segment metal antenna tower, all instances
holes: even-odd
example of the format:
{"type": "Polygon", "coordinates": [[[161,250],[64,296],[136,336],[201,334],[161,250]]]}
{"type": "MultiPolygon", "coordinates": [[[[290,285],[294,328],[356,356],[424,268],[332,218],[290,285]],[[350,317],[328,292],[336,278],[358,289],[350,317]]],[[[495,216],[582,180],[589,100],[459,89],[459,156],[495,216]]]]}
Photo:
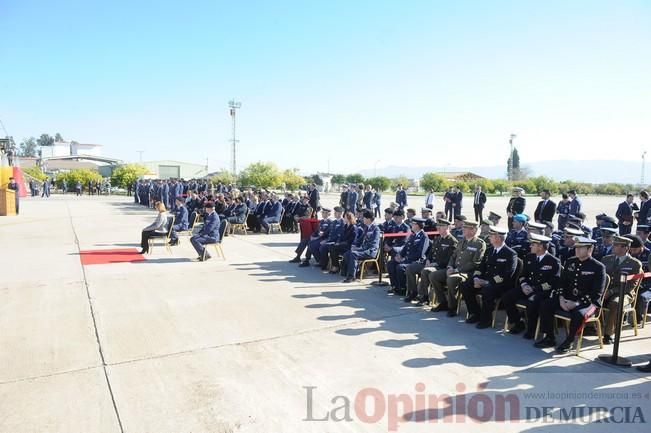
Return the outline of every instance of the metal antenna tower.
{"type": "Polygon", "coordinates": [[[230,140],[232,144],[231,157],[231,167],[233,176],[237,176],[237,167],[236,148],[239,141],[236,137],[236,114],[237,110],[241,108],[241,102],[235,101],[235,99],[231,99],[228,104],[230,110],[230,114],[232,121],[232,139],[230,140]]]}

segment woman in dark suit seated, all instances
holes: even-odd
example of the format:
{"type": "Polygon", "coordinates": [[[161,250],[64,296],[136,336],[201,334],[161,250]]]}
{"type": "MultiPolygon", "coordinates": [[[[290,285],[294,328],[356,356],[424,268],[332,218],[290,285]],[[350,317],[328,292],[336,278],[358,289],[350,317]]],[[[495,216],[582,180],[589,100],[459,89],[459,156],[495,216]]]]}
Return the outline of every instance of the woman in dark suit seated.
{"type": "Polygon", "coordinates": [[[344,216],[344,227],[334,244],[330,246],[328,253],[330,255],[332,266],[329,273],[335,274],[340,272],[339,264],[339,259],[346,251],[350,250],[352,244],[355,240],[357,233],[356,218],[352,212],[346,212],[344,216]]]}
{"type": "Polygon", "coordinates": [[[162,202],[157,201],[154,205],[154,207],[158,212],[156,219],[153,223],[143,229],[141,235],[141,249],[140,254],[148,253],[149,247],[149,239],[156,237],[165,237],[167,234],[167,214],[165,206],[162,202]]]}

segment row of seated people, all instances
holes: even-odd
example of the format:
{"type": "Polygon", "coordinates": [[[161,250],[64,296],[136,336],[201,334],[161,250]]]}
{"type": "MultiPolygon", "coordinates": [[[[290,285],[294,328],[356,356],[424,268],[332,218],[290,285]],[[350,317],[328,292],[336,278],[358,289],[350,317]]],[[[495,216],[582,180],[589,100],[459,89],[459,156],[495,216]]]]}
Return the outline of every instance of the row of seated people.
{"type": "MultiPolygon", "coordinates": [[[[553,317],[557,310],[564,310],[572,318],[568,338],[556,348],[563,353],[570,350],[574,337],[586,318],[594,314],[601,307],[602,295],[606,287],[606,274],[610,275],[611,283],[604,298],[610,312],[605,323],[604,342],[611,343],[615,325],[615,312],[618,304],[619,273],[637,274],[643,270],[643,263],[631,255],[632,248],[637,253],[644,248],[642,239],[634,235],[618,236],[608,230],[602,230],[600,241],[586,237],[584,232],[572,227],[565,227],[558,248],[562,253],[571,248],[571,255],[557,257],[549,252],[555,247],[554,238],[535,231],[546,230],[534,222],[528,223],[525,215],[515,215],[512,231],[493,225],[494,221],[482,221],[481,238],[478,223],[459,218],[454,223],[439,217],[436,222],[437,235],[430,243],[425,227],[433,228],[431,218],[413,217],[404,222],[401,210],[393,212],[391,220],[379,225],[374,224],[370,210],[363,211],[363,219],[354,222],[351,213],[345,216],[346,225],[359,227],[350,244],[333,248],[341,238],[339,227],[342,209],[336,207],[334,220],[329,219],[329,210],[325,210],[317,231],[308,239],[303,239],[296,251],[297,255],[291,262],[299,263],[302,252],[307,249],[307,256],[300,266],[308,266],[312,254],[323,270],[327,269],[328,257],[335,272],[338,258],[342,257],[344,282],[353,281],[358,261],[375,257],[380,247],[381,234],[405,230],[405,237],[385,239],[383,247],[388,259],[387,269],[391,283],[390,292],[407,295],[404,300],[430,306],[433,312],[447,311],[448,316],[457,316],[457,303],[463,296],[468,312],[467,323],[476,323],[478,328],[489,328],[496,301],[500,298],[507,311],[509,333],[516,334],[526,330],[524,336],[532,340],[539,317],[543,338],[536,343],[537,347],[554,346],[553,317]],[[594,257],[597,244],[608,245],[607,253],[598,259],[594,257]],[[522,316],[516,306],[518,302],[528,303],[526,311],[522,316]],[[522,263],[518,278],[516,274],[519,259],[522,263]],[[481,305],[477,301],[477,294],[483,295],[481,305]],[[524,227],[527,237],[520,235],[524,227]],[[527,251],[522,251],[525,239],[527,251]]],[[[625,287],[625,304],[632,301],[634,283],[625,287]]]]}

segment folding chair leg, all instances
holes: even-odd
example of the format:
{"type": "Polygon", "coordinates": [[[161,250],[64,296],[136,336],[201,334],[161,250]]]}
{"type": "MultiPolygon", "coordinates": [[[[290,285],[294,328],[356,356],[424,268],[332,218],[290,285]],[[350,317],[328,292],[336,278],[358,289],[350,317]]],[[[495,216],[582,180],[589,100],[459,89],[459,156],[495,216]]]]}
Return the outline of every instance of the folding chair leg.
{"type": "Polygon", "coordinates": [[[540,319],[538,319],[536,325],[535,333],[534,337],[534,341],[535,339],[537,342],[538,338],[540,329],[540,319]]]}
{"type": "Polygon", "coordinates": [[[599,320],[597,320],[597,330],[599,345],[602,350],[603,348],[603,339],[601,321],[599,320]]]}
{"type": "Polygon", "coordinates": [[[363,279],[365,264],[363,261],[362,264],[360,266],[360,280],[364,280],[363,279]]]}
{"type": "MultiPolygon", "coordinates": [[[[582,343],[583,335],[583,333],[585,326],[581,329],[579,336],[578,337],[576,353],[577,357],[579,355],[582,343]]],[[[601,342],[601,339],[600,340],[601,342]]]]}
{"type": "Polygon", "coordinates": [[[632,314],[633,323],[634,335],[637,336],[638,336],[638,328],[637,313],[634,309],[630,314],[632,314]]]}

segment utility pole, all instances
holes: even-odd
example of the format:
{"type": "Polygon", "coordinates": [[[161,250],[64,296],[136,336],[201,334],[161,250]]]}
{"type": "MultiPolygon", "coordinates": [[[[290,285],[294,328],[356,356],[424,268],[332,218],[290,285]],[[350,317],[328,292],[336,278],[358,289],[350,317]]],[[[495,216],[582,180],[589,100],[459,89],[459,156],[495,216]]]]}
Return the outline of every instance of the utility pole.
{"type": "Polygon", "coordinates": [[[509,181],[513,181],[513,155],[514,147],[513,142],[516,137],[516,134],[511,133],[509,141],[510,147],[510,152],[508,162],[508,170],[507,177],[509,181]]]}
{"type": "Polygon", "coordinates": [[[139,153],[139,162],[143,162],[142,155],[144,152],[144,150],[138,150],[135,152],[139,153]]]}
{"type": "Polygon", "coordinates": [[[230,140],[232,144],[231,157],[231,163],[232,173],[235,178],[237,175],[237,167],[236,150],[236,146],[239,141],[236,137],[236,113],[239,108],[241,108],[241,102],[235,101],[235,99],[231,99],[228,104],[230,110],[230,114],[232,121],[232,139],[230,140]]]}
{"type": "Polygon", "coordinates": [[[641,156],[642,162],[641,177],[640,186],[643,187],[644,187],[645,181],[645,157],[647,153],[647,151],[643,151],[642,155],[641,156]]]}

